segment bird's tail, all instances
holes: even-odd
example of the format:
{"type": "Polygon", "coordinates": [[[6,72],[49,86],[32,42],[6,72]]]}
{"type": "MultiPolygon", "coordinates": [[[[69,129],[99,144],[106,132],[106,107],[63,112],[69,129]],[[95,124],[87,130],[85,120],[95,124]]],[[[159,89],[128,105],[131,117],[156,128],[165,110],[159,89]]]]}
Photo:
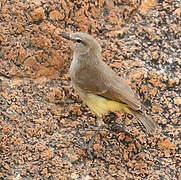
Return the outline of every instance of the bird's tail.
{"type": "Polygon", "coordinates": [[[144,125],[148,132],[153,133],[156,129],[158,126],[158,124],[152,119],[147,116],[144,112],[138,111],[132,111],[133,115],[135,116],[138,121],[139,122],[140,122],[144,125]]]}

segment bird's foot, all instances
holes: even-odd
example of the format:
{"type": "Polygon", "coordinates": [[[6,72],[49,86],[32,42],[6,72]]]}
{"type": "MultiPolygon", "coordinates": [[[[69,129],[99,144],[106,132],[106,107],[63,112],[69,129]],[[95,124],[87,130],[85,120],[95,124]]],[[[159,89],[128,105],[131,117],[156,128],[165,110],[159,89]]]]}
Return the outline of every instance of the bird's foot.
{"type": "Polygon", "coordinates": [[[93,160],[94,158],[93,153],[92,155],[91,149],[94,143],[96,137],[99,133],[101,129],[103,126],[99,126],[97,130],[95,132],[91,139],[88,143],[88,144],[82,141],[84,140],[81,139],[76,137],[76,139],[80,142],[81,140],[81,144],[77,144],[75,145],[82,149],[87,151],[87,153],[90,159],[93,160]]]}
{"type": "Polygon", "coordinates": [[[79,142],[74,145],[78,147],[81,149],[86,151],[90,159],[93,160],[93,156],[91,152],[90,145],[90,141],[89,143],[83,142],[84,141],[80,138],[76,137],[76,140],[79,141],[79,142]]]}
{"type": "Polygon", "coordinates": [[[123,132],[127,135],[129,136],[133,136],[131,132],[125,129],[125,125],[122,125],[116,122],[112,122],[114,123],[109,124],[109,126],[111,129],[113,131],[117,133],[123,132]]]}

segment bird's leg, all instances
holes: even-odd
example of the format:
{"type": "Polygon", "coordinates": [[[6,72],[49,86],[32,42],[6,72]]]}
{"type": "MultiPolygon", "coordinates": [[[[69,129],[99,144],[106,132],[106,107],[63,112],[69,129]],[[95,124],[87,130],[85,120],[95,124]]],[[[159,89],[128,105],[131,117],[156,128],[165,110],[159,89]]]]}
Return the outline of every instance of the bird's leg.
{"type": "Polygon", "coordinates": [[[121,124],[118,123],[114,121],[110,121],[110,123],[111,127],[110,125],[111,130],[112,130],[117,133],[123,132],[128,135],[131,136],[133,135],[129,132],[129,131],[125,129],[125,122],[126,114],[123,119],[123,123],[121,124]]]}
{"type": "Polygon", "coordinates": [[[93,159],[93,156],[91,152],[91,147],[93,146],[94,142],[94,141],[96,137],[99,133],[101,129],[104,125],[104,122],[103,122],[101,117],[97,117],[97,121],[98,127],[97,129],[90,140],[88,144],[85,144],[82,139],[77,138],[79,137],[74,137],[80,142],[82,143],[80,144],[76,144],[76,146],[80,147],[82,149],[86,150],[91,160],[93,159]]]}
{"type": "Polygon", "coordinates": [[[98,127],[94,134],[89,142],[87,149],[87,152],[90,158],[90,159],[94,159],[93,158],[92,154],[90,150],[94,143],[96,137],[99,133],[101,129],[104,125],[104,123],[101,117],[97,117],[97,121],[98,127]]]}
{"type": "Polygon", "coordinates": [[[118,133],[123,132],[128,135],[131,136],[133,135],[129,132],[129,131],[125,129],[125,125],[122,125],[116,122],[115,122],[111,124],[111,130],[112,130],[118,133]]]}

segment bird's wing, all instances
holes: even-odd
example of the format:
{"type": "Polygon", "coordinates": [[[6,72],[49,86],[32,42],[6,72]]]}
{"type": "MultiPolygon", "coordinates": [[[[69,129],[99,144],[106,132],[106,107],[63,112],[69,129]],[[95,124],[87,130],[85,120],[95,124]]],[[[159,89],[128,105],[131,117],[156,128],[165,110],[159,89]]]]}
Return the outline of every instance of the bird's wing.
{"type": "Polygon", "coordinates": [[[109,83],[111,84],[107,83],[107,91],[101,94],[101,96],[105,97],[112,100],[124,103],[128,105],[130,107],[135,110],[139,110],[141,109],[141,105],[139,101],[137,99],[133,93],[133,92],[126,82],[125,81],[125,80],[118,76],[116,81],[114,80],[113,80],[109,83]]]}
{"type": "Polygon", "coordinates": [[[130,107],[134,110],[138,110],[142,107],[140,103],[136,98],[133,92],[124,79],[123,79],[114,72],[106,63],[102,62],[101,63],[101,64],[96,66],[92,66],[84,68],[81,69],[78,74],[74,74],[77,76],[74,80],[76,84],[80,88],[90,93],[99,95],[108,99],[127,104],[130,107]]]}

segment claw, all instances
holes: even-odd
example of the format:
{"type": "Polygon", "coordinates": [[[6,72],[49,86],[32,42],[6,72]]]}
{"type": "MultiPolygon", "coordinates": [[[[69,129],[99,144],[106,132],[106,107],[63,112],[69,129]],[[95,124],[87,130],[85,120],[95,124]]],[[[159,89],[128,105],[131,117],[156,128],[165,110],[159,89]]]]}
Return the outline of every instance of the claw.
{"type": "Polygon", "coordinates": [[[91,149],[94,143],[96,137],[99,133],[100,131],[103,126],[104,125],[99,126],[97,130],[95,132],[88,144],[87,144],[82,141],[84,140],[79,139],[81,138],[75,137],[79,142],[81,141],[82,142],[85,144],[76,144],[76,146],[80,147],[82,149],[87,151],[87,155],[88,154],[90,159],[93,160],[93,156],[91,152],[91,149]]]}
{"type": "Polygon", "coordinates": [[[116,132],[118,133],[123,132],[129,136],[134,136],[127,130],[126,130],[124,125],[119,124],[115,122],[111,124],[111,129],[116,132]]]}

